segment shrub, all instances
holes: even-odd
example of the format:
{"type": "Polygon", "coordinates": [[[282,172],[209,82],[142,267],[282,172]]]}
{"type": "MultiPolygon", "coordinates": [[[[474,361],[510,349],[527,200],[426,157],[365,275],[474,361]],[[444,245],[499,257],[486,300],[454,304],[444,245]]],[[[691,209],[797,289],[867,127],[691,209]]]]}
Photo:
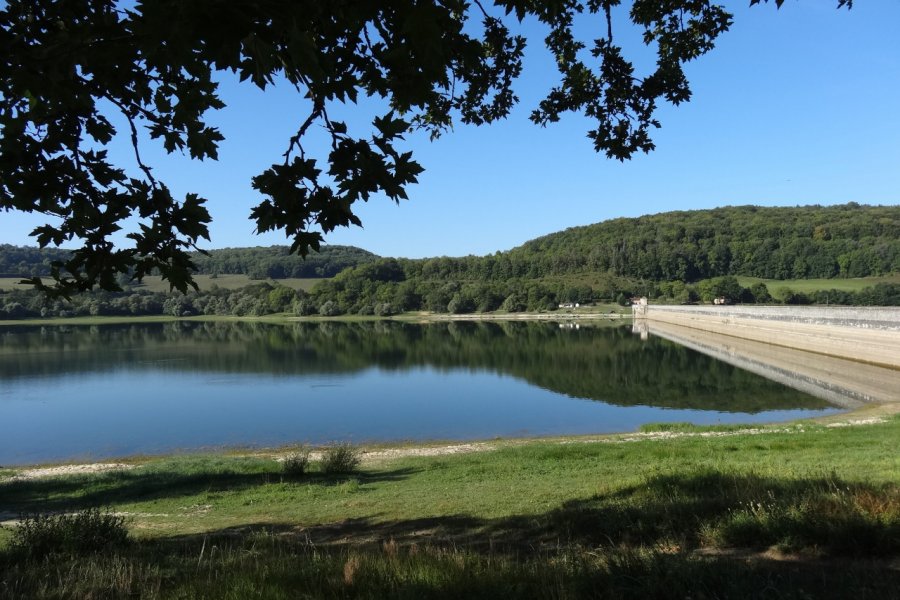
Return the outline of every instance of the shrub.
{"type": "Polygon", "coordinates": [[[379,303],[374,306],[374,314],[377,316],[391,316],[396,314],[397,312],[393,305],[388,302],[382,302],[384,303],[379,303]]]}
{"type": "Polygon", "coordinates": [[[44,515],[25,516],[13,531],[10,547],[13,551],[39,558],[56,553],[69,554],[73,555],[98,552],[108,549],[124,546],[128,541],[128,534],[124,517],[94,508],[70,514],[44,515]]]}
{"type": "Polygon", "coordinates": [[[320,306],[318,311],[320,315],[328,317],[341,315],[343,312],[339,304],[332,300],[328,300],[320,306]]]}
{"type": "Polygon", "coordinates": [[[318,310],[314,301],[308,298],[303,298],[305,299],[295,301],[292,305],[294,314],[300,316],[307,316],[317,314],[318,310]]]}
{"type": "Polygon", "coordinates": [[[454,314],[466,314],[474,312],[475,309],[475,305],[472,299],[467,296],[465,296],[458,293],[452,297],[447,306],[447,312],[454,314]]]}
{"type": "Polygon", "coordinates": [[[360,450],[349,443],[344,443],[328,447],[324,452],[322,458],[322,470],[326,473],[349,473],[356,470],[360,462],[360,450]]]}
{"type": "Polygon", "coordinates": [[[285,475],[290,476],[301,476],[305,474],[308,468],[310,460],[310,451],[306,448],[301,448],[300,450],[286,456],[282,464],[282,470],[285,475]]]}

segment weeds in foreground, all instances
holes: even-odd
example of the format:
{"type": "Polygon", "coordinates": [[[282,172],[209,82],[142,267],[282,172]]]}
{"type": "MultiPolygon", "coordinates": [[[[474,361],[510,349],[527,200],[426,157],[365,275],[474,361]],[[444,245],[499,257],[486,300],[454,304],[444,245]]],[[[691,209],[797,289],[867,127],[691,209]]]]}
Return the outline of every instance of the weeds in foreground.
{"type": "Polygon", "coordinates": [[[759,429],[764,426],[757,424],[728,424],[706,425],[697,425],[687,422],[675,422],[669,423],[663,422],[661,423],[649,423],[641,425],[637,430],[642,433],[693,433],[716,432],[736,432],[759,429]]]}
{"type": "Polygon", "coordinates": [[[900,486],[891,483],[879,486],[847,482],[832,474],[816,478],[794,480],[749,474],[709,471],[688,476],[681,474],[651,476],[642,484],[619,492],[567,503],[547,516],[546,531],[587,544],[607,543],[646,546],[661,544],[690,549],[701,547],[765,549],[774,546],[786,551],[838,556],[873,557],[900,554],[900,486]]]}
{"type": "Polygon", "coordinates": [[[704,532],[703,541],[709,545],[762,548],[774,545],[785,552],[818,551],[833,555],[882,556],[900,553],[900,487],[887,486],[879,490],[868,486],[852,485],[832,476],[811,483],[804,489],[788,489],[771,486],[748,495],[715,524],[704,532]]]}
{"type": "Polygon", "coordinates": [[[9,548],[12,553],[33,558],[41,558],[54,554],[80,555],[120,548],[126,545],[129,539],[125,518],[96,508],[92,508],[69,514],[32,515],[23,517],[18,525],[14,528],[9,548]]]}
{"type": "Polygon", "coordinates": [[[321,547],[281,535],[256,533],[240,538],[225,536],[205,540],[217,551],[201,553],[203,539],[140,543],[126,549],[81,557],[67,556],[8,563],[0,555],[0,589],[9,600],[72,597],[199,598],[233,599],[244,598],[465,598],[469,599],[520,598],[763,598],[792,599],[852,597],[857,600],[891,597],[900,585],[900,573],[869,562],[849,562],[836,569],[824,564],[744,561],[650,548],[598,548],[570,547],[554,551],[523,554],[490,550],[484,551],[430,544],[321,547]]]}
{"type": "Polygon", "coordinates": [[[291,477],[299,477],[304,475],[308,470],[310,462],[310,450],[302,446],[299,450],[287,455],[282,463],[282,471],[284,475],[291,477]]]}
{"type": "Polygon", "coordinates": [[[342,443],[327,447],[324,451],[321,460],[321,467],[323,472],[327,474],[339,474],[352,473],[358,469],[361,459],[361,451],[350,443],[342,443]]]}

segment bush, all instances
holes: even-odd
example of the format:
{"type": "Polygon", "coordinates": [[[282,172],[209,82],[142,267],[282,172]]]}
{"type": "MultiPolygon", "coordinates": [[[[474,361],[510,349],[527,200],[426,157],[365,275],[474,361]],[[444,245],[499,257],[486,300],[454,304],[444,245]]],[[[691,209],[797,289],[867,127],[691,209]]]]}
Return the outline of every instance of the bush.
{"type": "Polygon", "coordinates": [[[300,316],[307,316],[317,314],[318,310],[314,301],[308,298],[294,301],[292,305],[294,314],[300,316]]]}
{"type": "Polygon", "coordinates": [[[38,558],[57,553],[61,553],[74,555],[97,552],[123,546],[128,542],[128,534],[124,517],[94,508],[69,514],[25,516],[13,531],[10,548],[15,552],[38,558]]]}
{"type": "Polygon", "coordinates": [[[525,302],[516,294],[510,294],[503,302],[500,307],[500,311],[511,312],[522,312],[526,310],[525,302]]]}
{"type": "Polygon", "coordinates": [[[301,476],[305,474],[308,468],[310,460],[310,451],[306,448],[301,448],[300,450],[286,456],[282,464],[282,472],[288,476],[301,476]]]}
{"type": "Polygon", "coordinates": [[[474,312],[475,308],[475,305],[472,299],[467,296],[459,294],[455,294],[448,303],[447,308],[447,312],[454,314],[466,314],[474,312]]]}
{"type": "Polygon", "coordinates": [[[320,306],[318,311],[320,315],[328,317],[337,316],[343,314],[343,312],[339,304],[332,300],[328,300],[320,306]]]}
{"type": "Polygon", "coordinates": [[[387,316],[391,316],[397,314],[397,312],[392,304],[388,302],[383,302],[375,305],[374,310],[374,315],[382,317],[387,316]]]}
{"type": "Polygon", "coordinates": [[[344,443],[328,447],[323,453],[322,462],[322,470],[326,473],[347,473],[354,472],[357,468],[360,462],[360,450],[349,443],[344,443]]]}

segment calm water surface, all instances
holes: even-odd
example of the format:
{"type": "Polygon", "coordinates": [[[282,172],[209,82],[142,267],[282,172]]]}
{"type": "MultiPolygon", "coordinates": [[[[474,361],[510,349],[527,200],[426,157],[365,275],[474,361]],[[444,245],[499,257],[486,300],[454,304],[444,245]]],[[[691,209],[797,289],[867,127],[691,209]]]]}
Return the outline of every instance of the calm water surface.
{"type": "Polygon", "coordinates": [[[271,324],[194,322],[119,326],[0,328],[0,466],[240,445],[267,446],[303,442],[461,439],[632,431],[645,422],[690,421],[698,424],[770,421],[823,415],[837,411],[825,402],[659,338],[639,339],[627,325],[568,328],[550,323],[445,323],[424,325],[384,322],[271,324]]]}

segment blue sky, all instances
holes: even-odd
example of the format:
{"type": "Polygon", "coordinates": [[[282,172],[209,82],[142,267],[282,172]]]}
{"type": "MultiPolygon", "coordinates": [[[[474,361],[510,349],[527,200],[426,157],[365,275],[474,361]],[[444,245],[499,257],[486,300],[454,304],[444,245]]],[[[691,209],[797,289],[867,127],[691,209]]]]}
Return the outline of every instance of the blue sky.
{"type": "MultiPolygon", "coordinates": [[[[715,50],[686,67],[694,99],[678,107],[663,107],[659,115],[663,128],[655,132],[656,151],[621,164],[596,154],[585,134],[591,123],[574,115],[544,129],[532,124],[527,116],[555,81],[555,69],[536,24],[524,24],[529,43],[524,72],[515,87],[521,102],[506,121],[482,128],[462,126],[433,143],[423,134],[409,136],[407,146],[427,170],[399,206],[378,196],[356,210],[365,227],[339,230],[327,235],[327,243],[357,245],[381,255],[406,257],[478,255],[509,249],[535,237],[567,228],[624,216],[742,204],[773,206],[846,203],[897,204],[900,200],[900,36],[896,35],[900,4],[895,0],[858,1],[852,11],[836,10],[834,0],[788,0],[780,11],[769,5],[748,8],[743,0],[725,4],[735,15],[733,29],[721,37],[715,50]]],[[[226,136],[218,162],[199,163],[181,155],[169,156],[147,141],[141,153],[177,194],[195,191],[208,198],[212,219],[210,248],[288,243],[281,234],[254,235],[249,210],[261,200],[250,187],[250,178],[278,160],[296,126],[305,116],[303,104],[291,89],[262,91],[225,81],[221,93],[228,107],[210,118],[226,136]]],[[[27,233],[43,218],[3,212],[1,242],[33,245],[27,233]]],[[[134,169],[134,158],[123,135],[112,152],[124,166],[134,169]]],[[[616,36],[634,36],[621,19],[616,36]]]]}

